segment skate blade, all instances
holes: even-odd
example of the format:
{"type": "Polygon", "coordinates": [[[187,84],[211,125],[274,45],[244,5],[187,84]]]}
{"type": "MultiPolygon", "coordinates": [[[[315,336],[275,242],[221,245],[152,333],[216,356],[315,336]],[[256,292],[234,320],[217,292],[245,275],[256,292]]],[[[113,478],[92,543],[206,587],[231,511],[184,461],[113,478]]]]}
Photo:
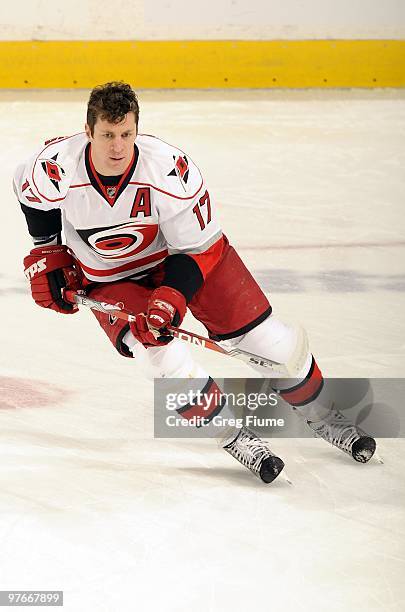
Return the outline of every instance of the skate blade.
{"type": "Polygon", "coordinates": [[[293,486],[293,483],[284,470],[281,475],[281,478],[285,480],[289,485],[293,486]]]}
{"type": "Polygon", "coordinates": [[[374,453],[374,457],[378,462],[378,463],[383,465],[384,464],[384,460],[383,459],[378,453],[374,453]]]}

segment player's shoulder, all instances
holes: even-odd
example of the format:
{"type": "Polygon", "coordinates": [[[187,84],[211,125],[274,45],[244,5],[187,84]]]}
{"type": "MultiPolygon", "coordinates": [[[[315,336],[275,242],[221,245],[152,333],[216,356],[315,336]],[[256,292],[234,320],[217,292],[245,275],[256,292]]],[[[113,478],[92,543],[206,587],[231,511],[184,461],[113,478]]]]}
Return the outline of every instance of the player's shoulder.
{"type": "Polygon", "coordinates": [[[41,195],[47,199],[52,200],[65,197],[74,177],[79,161],[88,142],[87,135],[83,132],[72,136],[53,139],[46,141],[44,146],[38,153],[34,162],[32,172],[34,180],[41,195]]]}
{"type": "Polygon", "coordinates": [[[34,155],[30,157],[27,161],[20,165],[16,172],[15,183],[18,188],[18,179],[25,185],[29,183],[30,188],[39,200],[50,204],[60,202],[65,198],[74,177],[79,161],[88,141],[85,132],[70,136],[53,138],[44,142],[34,155]]]}
{"type": "Polygon", "coordinates": [[[138,134],[136,141],[139,151],[139,176],[140,180],[151,185],[156,190],[176,198],[186,199],[194,197],[199,191],[203,184],[203,179],[199,168],[183,150],[154,136],[146,134],[138,134]]]}

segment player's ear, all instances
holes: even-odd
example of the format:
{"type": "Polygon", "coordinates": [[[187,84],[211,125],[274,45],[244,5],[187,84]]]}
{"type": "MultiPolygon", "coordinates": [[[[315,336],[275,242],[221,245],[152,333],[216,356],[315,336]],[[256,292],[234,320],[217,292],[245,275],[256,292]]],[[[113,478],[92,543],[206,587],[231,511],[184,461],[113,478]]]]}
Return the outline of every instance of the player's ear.
{"type": "Polygon", "coordinates": [[[86,122],[85,127],[85,131],[87,136],[90,141],[92,137],[92,136],[90,128],[88,124],[86,122]]]}

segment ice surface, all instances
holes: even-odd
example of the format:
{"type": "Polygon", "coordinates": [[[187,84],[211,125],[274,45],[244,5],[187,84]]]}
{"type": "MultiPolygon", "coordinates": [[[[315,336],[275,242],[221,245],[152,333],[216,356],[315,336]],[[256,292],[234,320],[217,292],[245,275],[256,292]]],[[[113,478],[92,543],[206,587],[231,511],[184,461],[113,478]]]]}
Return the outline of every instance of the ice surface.
{"type": "MultiPolygon", "coordinates": [[[[20,263],[31,244],[11,188],[11,176],[17,163],[36,149],[43,139],[82,130],[87,93],[1,92],[0,102],[3,143],[0,166],[3,210],[0,291],[2,362],[0,373],[0,589],[64,589],[66,611],[160,610],[177,612],[280,611],[347,612],[353,610],[399,612],[405,608],[404,573],[404,441],[383,439],[378,446],[386,464],[357,465],[342,453],[317,440],[274,439],[272,447],[285,461],[293,488],[280,479],[266,487],[208,440],[153,440],[152,385],[138,376],[135,363],[116,355],[88,311],[66,318],[35,307],[28,294],[20,263]]],[[[403,377],[405,373],[405,216],[404,212],[405,94],[397,91],[353,92],[257,92],[140,92],[142,131],[157,135],[187,151],[204,172],[213,202],[217,202],[225,231],[269,295],[275,311],[283,318],[304,323],[323,374],[341,377],[403,377]]],[[[214,376],[254,376],[244,364],[194,349],[194,354],[214,376]]],[[[185,325],[202,332],[201,326],[188,318],[185,325]]]]}

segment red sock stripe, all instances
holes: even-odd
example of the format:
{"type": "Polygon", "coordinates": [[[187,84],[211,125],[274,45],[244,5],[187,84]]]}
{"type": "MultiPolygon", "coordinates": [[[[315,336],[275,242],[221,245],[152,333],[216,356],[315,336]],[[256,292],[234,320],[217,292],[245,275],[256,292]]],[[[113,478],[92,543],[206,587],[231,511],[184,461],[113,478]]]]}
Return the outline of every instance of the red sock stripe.
{"type": "Polygon", "coordinates": [[[295,386],[289,389],[280,391],[281,397],[287,402],[294,406],[302,406],[316,399],[322,389],[324,381],[322,374],[318,367],[314,358],[312,358],[311,367],[305,379],[295,386]]]}
{"type": "Polygon", "coordinates": [[[221,411],[225,403],[225,398],[222,398],[222,394],[220,389],[212,378],[210,377],[198,397],[196,395],[196,403],[183,406],[176,411],[184,418],[189,419],[193,417],[199,417],[209,422],[221,411]]]}

